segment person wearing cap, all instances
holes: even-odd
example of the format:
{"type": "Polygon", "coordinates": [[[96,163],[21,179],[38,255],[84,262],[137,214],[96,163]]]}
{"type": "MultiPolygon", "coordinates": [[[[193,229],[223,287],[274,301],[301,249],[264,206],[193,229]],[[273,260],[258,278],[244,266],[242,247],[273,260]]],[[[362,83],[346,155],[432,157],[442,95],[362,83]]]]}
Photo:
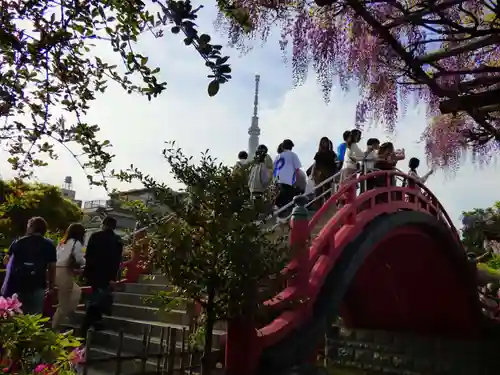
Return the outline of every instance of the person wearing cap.
{"type": "MultiPolygon", "coordinates": [[[[289,139],[287,139],[282,142],[282,151],[275,160],[274,165],[274,170],[273,175],[276,181],[278,188],[278,195],[276,199],[276,205],[279,209],[292,201],[295,195],[295,185],[297,177],[297,174],[302,166],[298,157],[292,150],[295,144],[289,139]]],[[[286,216],[286,213],[280,213],[280,217],[286,216]]]]}

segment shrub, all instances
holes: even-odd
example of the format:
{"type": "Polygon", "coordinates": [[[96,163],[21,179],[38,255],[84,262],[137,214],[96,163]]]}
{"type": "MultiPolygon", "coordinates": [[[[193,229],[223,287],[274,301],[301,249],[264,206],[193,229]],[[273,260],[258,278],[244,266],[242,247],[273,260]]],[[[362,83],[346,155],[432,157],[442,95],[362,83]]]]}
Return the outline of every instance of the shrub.
{"type": "Polygon", "coordinates": [[[68,375],[76,373],[76,368],[83,358],[84,354],[80,341],[72,336],[70,332],[61,334],[44,327],[48,319],[37,315],[24,315],[21,309],[22,305],[15,294],[12,298],[0,297],[0,370],[4,373],[13,374],[68,375]]]}

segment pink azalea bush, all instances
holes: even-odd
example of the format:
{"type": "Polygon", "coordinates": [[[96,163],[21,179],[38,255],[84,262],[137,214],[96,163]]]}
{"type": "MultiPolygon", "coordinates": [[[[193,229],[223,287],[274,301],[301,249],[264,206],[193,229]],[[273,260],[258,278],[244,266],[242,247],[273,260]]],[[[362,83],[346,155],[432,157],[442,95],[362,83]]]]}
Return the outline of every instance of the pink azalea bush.
{"type": "Polygon", "coordinates": [[[22,303],[18,300],[17,295],[12,296],[14,297],[9,297],[5,298],[0,296],[0,318],[6,318],[17,314],[21,314],[22,312],[21,307],[22,303]]]}
{"type": "Polygon", "coordinates": [[[26,315],[22,314],[22,305],[15,294],[10,298],[0,297],[0,371],[7,374],[70,375],[76,373],[76,368],[84,359],[84,350],[80,348],[81,343],[69,333],[57,333],[45,327],[48,319],[40,316],[26,315]]]}

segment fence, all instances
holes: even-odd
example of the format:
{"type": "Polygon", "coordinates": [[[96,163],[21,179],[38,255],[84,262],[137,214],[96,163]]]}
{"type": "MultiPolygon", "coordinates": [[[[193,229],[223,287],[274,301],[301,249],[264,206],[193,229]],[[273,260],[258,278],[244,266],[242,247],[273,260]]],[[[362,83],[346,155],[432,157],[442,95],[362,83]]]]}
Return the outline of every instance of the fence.
{"type": "Polygon", "coordinates": [[[498,335],[492,333],[492,339],[470,340],[438,339],[434,338],[381,331],[365,330],[350,330],[336,325],[331,327],[325,338],[325,344],[322,358],[325,367],[338,366],[362,369],[369,373],[399,374],[412,375],[480,375],[499,374],[498,351],[500,340],[498,335]]]}
{"type": "MultiPolygon", "coordinates": [[[[145,330],[142,337],[142,346],[143,350],[139,353],[128,353],[124,351],[124,344],[126,336],[123,331],[119,331],[116,347],[116,352],[104,355],[96,351],[93,345],[93,331],[89,331],[86,349],[86,358],[78,372],[83,375],[91,375],[95,373],[102,373],[120,375],[148,375],[152,374],[171,375],[190,375],[201,372],[201,352],[189,348],[188,337],[188,332],[186,328],[180,329],[162,326],[159,337],[152,337],[152,326],[148,326],[145,330]],[[153,345],[157,350],[152,350],[153,345]]],[[[214,358],[219,354],[215,351],[214,358]]]]}

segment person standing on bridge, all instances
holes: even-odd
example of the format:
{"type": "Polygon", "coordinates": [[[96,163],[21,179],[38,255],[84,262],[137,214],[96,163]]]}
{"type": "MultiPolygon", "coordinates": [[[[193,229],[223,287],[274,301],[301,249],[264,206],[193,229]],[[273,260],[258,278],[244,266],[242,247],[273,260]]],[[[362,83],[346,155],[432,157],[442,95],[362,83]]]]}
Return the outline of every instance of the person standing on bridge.
{"type": "Polygon", "coordinates": [[[338,146],[337,151],[337,156],[338,164],[337,169],[340,170],[342,169],[346,150],[347,146],[347,141],[350,135],[350,131],[345,131],[343,134],[343,142],[338,146]]]}
{"type": "MultiPolygon", "coordinates": [[[[366,158],[364,168],[364,173],[369,173],[375,171],[375,164],[378,157],[378,152],[380,145],[379,139],[375,138],[371,138],[367,140],[366,158]]],[[[373,178],[369,178],[371,179],[366,180],[366,190],[372,190],[375,186],[375,182],[373,178]]]]}
{"type": "Polygon", "coordinates": [[[245,151],[240,151],[238,154],[238,160],[235,165],[235,169],[236,168],[242,167],[248,164],[248,153],[245,151]]]}
{"type": "MultiPolygon", "coordinates": [[[[282,208],[292,201],[295,195],[295,190],[297,175],[298,172],[302,166],[298,156],[292,150],[295,144],[289,139],[285,139],[281,145],[283,150],[276,158],[274,164],[274,170],[273,175],[278,187],[278,195],[276,199],[276,205],[278,208],[282,208]]],[[[279,218],[287,218],[287,211],[280,213],[279,218]]]]}
{"type": "Polygon", "coordinates": [[[354,177],[359,169],[359,162],[363,162],[367,154],[360,149],[358,144],[361,139],[361,131],[357,129],[353,129],[350,134],[346,142],[346,150],[342,167],[340,181],[341,179],[341,184],[354,177]]]}
{"type": "MultiPolygon", "coordinates": [[[[418,158],[412,157],[409,161],[409,170],[408,175],[412,177],[418,181],[425,183],[430,176],[435,172],[432,168],[424,175],[420,177],[417,171],[418,168],[420,164],[420,160],[418,158]]],[[[414,181],[408,181],[408,186],[411,187],[415,187],[415,185],[414,181]]]]}
{"type": "MultiPolygon", "coordinates": [[[[333,150],[331,141],[326,137],[322,137],[319,143],[318,150],[314,158],[314,162],[311,173],[315,185],[317,186],[327,179],[335,175],[337,171],[337,155],[333,150]]],[[[324,193],[323,197],[317,201],[318,208],[329,198],[331,194],[325,192],[332,187],[333,182],[322,185],[324,186],[315,189],[315,194],[319,196],[324,193]]]]}

